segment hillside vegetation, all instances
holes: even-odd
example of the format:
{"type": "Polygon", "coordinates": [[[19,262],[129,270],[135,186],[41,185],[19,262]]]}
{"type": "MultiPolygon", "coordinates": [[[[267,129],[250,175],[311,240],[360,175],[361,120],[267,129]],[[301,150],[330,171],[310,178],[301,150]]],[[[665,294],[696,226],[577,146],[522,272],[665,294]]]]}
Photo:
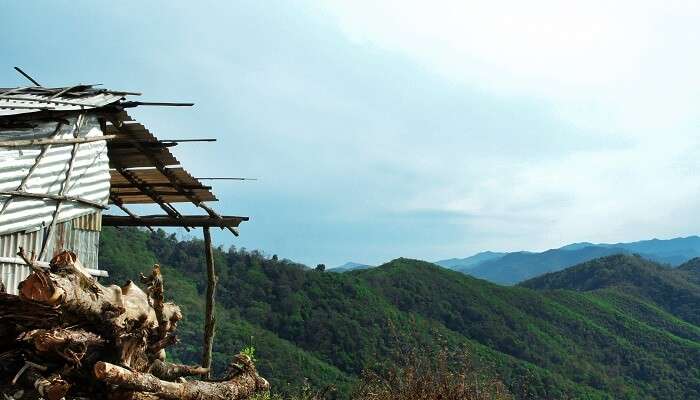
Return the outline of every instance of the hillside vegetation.
{"type": "MultiPolygon", "coordinates": [[[[301,386],[306,378],[313,388],[334,384],[339,398],[349,397],[363,372],[379,373],[396,366],[406,349],[460,348],[467,352],[479,370],[500,379],[517,398],[636,399],[700,399],[700,330],[696,313],[700,290],[688,277],[696,275],[691,267],[674,270],[631,256],[611,256],[560,272],[570,276],[551,274],[516,287],[503,287],[417,260],[398,259],[378,267],[339,274],[310,269],[290,261],[252,251],[232,248],[215,250],[215,260],[219,276],[217,328],[214,365],[220,372],[231,354],[253,345],[261,374],[269,378],[275,391],[286,392],[301,386]]],[[[181,341],[170,355],[184,362],[197,363],[200,358],[204,281],[203,244],[198,240],[179,241],[161,231],[153,234],[133,229],[116,230],[105,228],[101,245],[101,266],[110,271],[110,279],[119,282],[149,268],[156,261],[163,265],[167,295],[181,304],[186,318],[179,329],[181,341]]]]}

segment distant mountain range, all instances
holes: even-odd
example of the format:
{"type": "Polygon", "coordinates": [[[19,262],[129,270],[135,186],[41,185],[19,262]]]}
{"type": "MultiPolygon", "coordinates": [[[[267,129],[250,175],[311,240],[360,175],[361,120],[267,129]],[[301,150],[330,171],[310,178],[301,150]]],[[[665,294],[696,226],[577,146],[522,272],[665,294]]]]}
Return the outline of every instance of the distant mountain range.
{"type": "MultiPolygon", "coordinates": [[[[452,258],[433,262],[437,265],[499,284],[512,285],[543,274],[558,271],[597,258],[617,254],[637,254],[648,260],[674,267],[700,256],[700,236],[690,236],[665,240],[655,239],[624,243],[598,243],[582,242],[569,244],[561,247],[540,252],[519,251],[515,252],[500,252],[486,251],[464,258],[452,258]]],[[[352,262],[347,263],[329,270],[335,272],[345,272],[373,268],[374,266],[352,262]]]]}
{"type": "Polygon", "coordinates": [[[700,237],[696,236],[663,240],[656,239],[625,243],[601,243],[597,244],[586,242],[570,244],[557,249],[553,249],[538,253],[521,251],[508,253],[484,252],[462,259],[455,258],[434,262],[438,265],[497,283],[510,285],[550,272],[558,271],[574,265],[600,257],[616,254],[638,254],[644,258],[657,262],[670,265],[675,267],[695,257],[700,256],[700,237]]]}
{"type": "Polygon", "coordinates": [[[443,267],[455,270],[464,271],[468,270],[483,262],[501,258],[508,253],[485,251],[466,258],[453,258],[434,262],[443,267]]]}
{"type": "Polygon", "coordinates": [[[352,262],[346,262],[345,264],[335,267],[329,269],[329,271],[334,272],[344,272],[356,270],[361,270],[375,267],[371,265],[370,265],[352,262]]]}

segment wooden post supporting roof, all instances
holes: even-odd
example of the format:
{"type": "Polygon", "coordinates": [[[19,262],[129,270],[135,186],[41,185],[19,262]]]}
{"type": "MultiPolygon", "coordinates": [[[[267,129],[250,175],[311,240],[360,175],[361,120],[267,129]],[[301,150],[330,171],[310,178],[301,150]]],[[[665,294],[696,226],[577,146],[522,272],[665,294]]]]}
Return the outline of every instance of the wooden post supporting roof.
{"type": "Polygon", "coordinates": [[[204,232],[204,240],[207,275],[206,303],[202,355],[202,367],[211,369],[213,344],[215,328],[215,315],[214,317],[216,287],[218,279],[216,275],[213,256],[213,249],[211,240],[210,227],[236,229],[240,223],[249,219],[248,217],[226,216],[220,216],[216,217],[208,215],[188,216],[183,215],[176,217],[166,215],[146,216],[128,216],[102,215],[102,226],[152,226],[182,227],[186,226],[193,227],[202,227],[204,232]]]}
{"type": "MultiPolygon", "coordinates": [[[[207,277],[208,281],[206,295],[206,302],[202,361],[202,367],[211,370],[213,342],[215,329],[215,319],[214,312],[216,287],[218,279],[215,273],[211,236],[209,227],[204,227],[204,240],[207,269],[207,277]]],[[[211,373],[210,371],[207,376],[209,378],[211,373]]]]}

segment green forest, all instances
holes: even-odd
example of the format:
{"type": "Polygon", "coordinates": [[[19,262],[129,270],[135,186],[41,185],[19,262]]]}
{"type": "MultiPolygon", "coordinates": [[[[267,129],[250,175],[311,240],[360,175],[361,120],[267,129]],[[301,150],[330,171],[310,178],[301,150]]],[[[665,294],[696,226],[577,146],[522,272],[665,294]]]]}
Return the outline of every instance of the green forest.
{"type": "MultiPolygon", "coordinates": [[[[516,398],[575,399],[677,399],[700,398],[700,263],[694,259],[674,270],[634,255],[612,255],[526,281],[517,286],[503,287],[422,261],[401,258],[371,269],[338,273],[305,266],[280,257],[232,247],[215,249],[214,255],[218,278],[214,364],[217,372],[222,371],[233,355],[245,348],[255,348],[256,365],[278,394],[293,391],[305,384],[319,388],[334,385],[336,398],[348,398],[363,373],[390,368],[407,349],[451,348],[466,352],[483,373],[500,379],[516,398]]],[[[149,270],[154,263],[162,265],[167,297],[181,305],[185,317],[178,329],[180,342],[169,350],[169,358],[194,365],[200,361],[205,282],[203,242],[196,239],[181,241],[161,230],[153,233],[144,230],[104,228],[100,249],[100,266],[111,274],[107,281],[121,284],[149,270]]]]}

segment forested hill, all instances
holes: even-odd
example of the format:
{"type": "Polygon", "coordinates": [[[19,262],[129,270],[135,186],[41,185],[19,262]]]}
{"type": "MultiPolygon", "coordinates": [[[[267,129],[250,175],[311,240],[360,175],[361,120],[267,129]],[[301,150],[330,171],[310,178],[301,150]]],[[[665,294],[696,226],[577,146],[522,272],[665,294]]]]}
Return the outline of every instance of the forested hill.
{"type": "MultiPolygon", "coordinates": [[[[549,277],[548,284],[529,282],[527,287],[502,287],[421,261],[400,258],[376,268],[339,274],[319,271],[273,256],[268,258],[255,251],[217,249],[214,256],[219,275],[217,333],[215,341],[215,365],[220,370],[231,354],[253,344],[261,371],[279,392],[300,384],[306,377],[316,387],[332,383],[338,386],[340,397],[348,393],[361,370],[391,365],[396,354],[409,346],[467,346],[478,364],[499,377],[521,398],[634,399],[654,398],[677,399],[700,398],[700,329],[696,324],[694,303],[684,309],[674,295],[693,302],[700,291],[693,283],[668,276],[661,266],[624,257],[608,257],[600,265],[588,264],[584,270],[593,277],[585,288],[572,285],[577,280],[549,277]],[[616,274],[614,265],[623,265],[628,274],[616,274]],[[626,281],[636,274],[646,277],[627,285],[626,281]]],[[[202,241],[179,241],[161,231],[153,234],[132,229],[117,230],[105,228],[100,250],[101,264],[118,284],[148,269],[156,261],[163,265],[167,296],[181,304],[186,318],[179,327],[181,341],[170,354],[185,362],[198,363],[203,312],[204,268],[202,241]]],[[[678,271],[692,276],[692,267],[678,271]]]]}

